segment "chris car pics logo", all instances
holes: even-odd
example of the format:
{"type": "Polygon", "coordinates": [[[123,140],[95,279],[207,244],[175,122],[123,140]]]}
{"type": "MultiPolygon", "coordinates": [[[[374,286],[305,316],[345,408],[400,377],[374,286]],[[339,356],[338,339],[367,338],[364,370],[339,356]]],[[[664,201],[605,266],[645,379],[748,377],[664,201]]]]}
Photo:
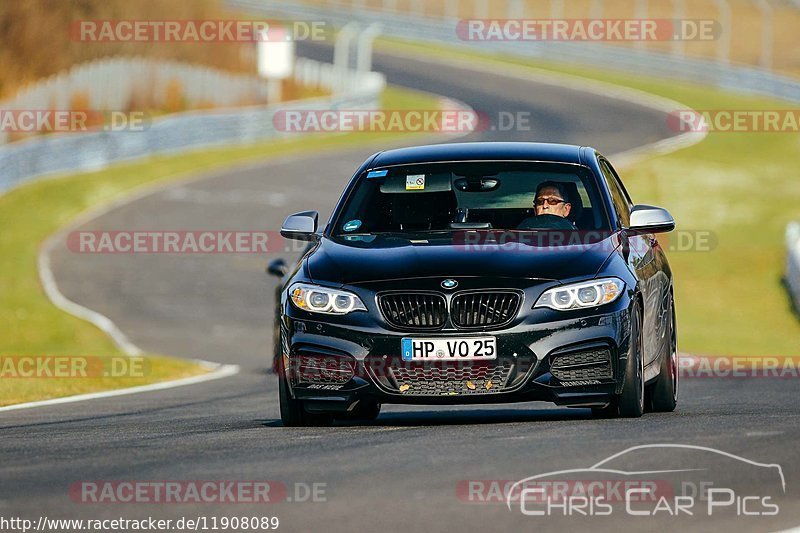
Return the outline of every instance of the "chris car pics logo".
{"type": "Polygon", "coordinates": [[[505,502],[508,509],[530,517],[571,516],[609,516],[618,514],[641,517],[685,516],[765,517],[777,515],[780,511],[779,501],[787,494],[782,466],[778,464],[761,462],[709,447],[681,444],[647,444],[628,448],[591,466],[552,471],[527,477],[505,488],[505,502]]]}

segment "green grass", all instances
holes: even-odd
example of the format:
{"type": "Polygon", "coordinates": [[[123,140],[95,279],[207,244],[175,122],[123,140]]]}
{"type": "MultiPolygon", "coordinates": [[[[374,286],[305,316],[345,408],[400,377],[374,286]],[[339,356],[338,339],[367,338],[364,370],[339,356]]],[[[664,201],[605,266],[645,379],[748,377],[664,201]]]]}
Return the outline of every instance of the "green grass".
{"type": "MultiPolygon", "coordinates": [[[[679,230],[712,231],[719,245],[711,251],[673,252],[668,256],[675,275],[680,350],[691,353],[722,355],[800,355],[800,322],[793,313],[781,280],[785,264],[784,231],[789,220],[800,218],[800,181],[796,164],[800,156],[800,137],[795,133],[710,133],[702,143],[674,153],[650,159],[623,169],[621,174],[635,202],[665,206],[674,215],[679,230]]],[[[783,109],[796,107],[780,100],[735,94],[705,86],[672,80],[640,77],[581,68],[580,76],[642,90],[678,101],[688,107],[701,110],[726,109],[783,109]]],[[[576,69],[550,63],[439,47],[384,40],[378,45],[448,58],[466,58],[472,62],[507,63],[575,75],[576,69]]]]}
{"type": "MultiPolygon", "coordinates": [[[[397,134],[351,133],[331,136],[313,135],[268,141],[247,146],[207,149],[172,156],[154,157],[136,162],[120,164],[98,172],[60,176],[34,181],[0,196],[0,296],[0,356],[84,356],[113,357],[122,354],[106,335],[94,326],[57,309],[45,295],[39,282],[37,267],[37,254],[43,240],[81,213],[123,197],[138,188],[240,163],[295,153],[324,150],[333,151],[367,142],[388,142],[401,136],[397,134]]],[[[188,361],[148,353],[145,376],[124,378],[90,377],[77,379],[61,378],[0,378],[0,405],[4,405],[89,392],[133,386],[205,373],[203,367],[188,361]]],[[[389,109],[438,109],[438,101],[429,95],[388,87],[383,96],[383,107],[389,109]]]]}

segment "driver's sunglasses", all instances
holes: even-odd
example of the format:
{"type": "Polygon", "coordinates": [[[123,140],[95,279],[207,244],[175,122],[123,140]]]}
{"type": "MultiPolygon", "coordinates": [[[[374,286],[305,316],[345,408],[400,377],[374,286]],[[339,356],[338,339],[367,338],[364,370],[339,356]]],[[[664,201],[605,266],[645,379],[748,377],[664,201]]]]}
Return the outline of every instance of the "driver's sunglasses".
{"type": "Polygon", "coordinates": [[[549,197],[551,198],[537,198],[533,201],[535,206],[542,206],[545,202],[551,206],[555,206],[561,203],[568,203],[562,199],[555,198],[549,197]]]}

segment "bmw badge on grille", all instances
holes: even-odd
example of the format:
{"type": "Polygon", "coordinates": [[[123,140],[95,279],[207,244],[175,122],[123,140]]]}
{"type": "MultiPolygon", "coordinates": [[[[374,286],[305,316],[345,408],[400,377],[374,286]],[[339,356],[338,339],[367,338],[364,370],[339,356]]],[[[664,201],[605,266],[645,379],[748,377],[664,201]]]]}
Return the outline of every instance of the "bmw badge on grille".
{"type": "Polygon", "coordinates": [[[441,286],[445,289],[453,289],[458,286],[458,282],[456,280],[452,279],[446,279],[441,282],[441,286]]]}

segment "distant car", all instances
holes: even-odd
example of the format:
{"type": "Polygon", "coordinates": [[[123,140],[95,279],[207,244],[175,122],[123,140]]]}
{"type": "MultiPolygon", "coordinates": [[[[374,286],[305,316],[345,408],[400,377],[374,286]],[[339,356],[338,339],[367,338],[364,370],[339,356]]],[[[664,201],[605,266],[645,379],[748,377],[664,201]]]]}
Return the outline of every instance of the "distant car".
{"type": "Polygon", "coordinates": [[[457,143],[392,150],[373,155],[356,171],[323,230],[318,230],[317,212],[301,212],[288,217],[280,230],[283,237],[311,242],[308,250],[292,269],[277,259],[269,270],[282,278],[276,320],[277,341],[275,366],[279,377],[281,419],[286,426],[330,424],[334,419],[375,419],[384,403],[437,405],[548,401],[559,405],[590,408],[599,416],[639,417],[645,410],[673,411],[677,401],[677,358],[672,275],[665,253],[653,234],[674,230],[674,221],[665,209],[633,204],[612,165],[593,148],[537,143],[457,143]],[[538,185],[546,181],[557,183],[571,207],[568,216],[536,215],[533,205],[538,185]]]}

